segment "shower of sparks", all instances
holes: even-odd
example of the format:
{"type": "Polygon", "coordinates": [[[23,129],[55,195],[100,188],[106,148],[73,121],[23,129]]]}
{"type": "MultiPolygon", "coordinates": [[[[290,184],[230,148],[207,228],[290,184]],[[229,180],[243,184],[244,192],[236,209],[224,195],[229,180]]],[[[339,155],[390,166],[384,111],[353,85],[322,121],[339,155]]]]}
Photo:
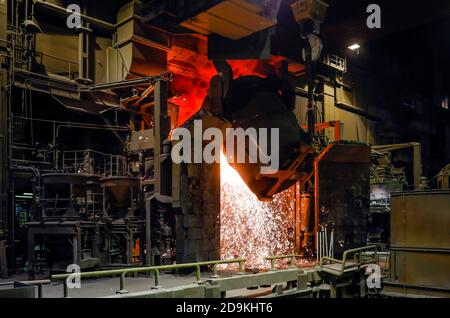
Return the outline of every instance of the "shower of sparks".
{"type": "Polygon", "coordinates": [[[273,202],[262,202],[257,199],[256,195],[251,192],[236,170],[231,167],[222,153],[221,156],[221,212],[220,216],[221,228],[221,258],[226,259],[242,257],[246,259],[245,267],[249,269],[266,269],[270,267],[269,262],[264,260],[265,256],[293,254],[294,250],[294,230],[293,217],[295,209],[294,190],[288,190],[275,196],[273,202]]]}

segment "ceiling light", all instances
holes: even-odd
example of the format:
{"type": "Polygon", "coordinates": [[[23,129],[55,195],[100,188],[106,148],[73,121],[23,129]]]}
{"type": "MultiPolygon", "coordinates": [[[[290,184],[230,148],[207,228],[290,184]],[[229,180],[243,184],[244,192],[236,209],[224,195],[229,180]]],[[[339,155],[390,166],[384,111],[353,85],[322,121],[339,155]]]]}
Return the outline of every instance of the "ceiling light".
{"type": "Polygon", "coordinates": [[[353,51],[360,49],[360,45],[358,44],[354,44],[350,46],[347,48],[353,51]]]}

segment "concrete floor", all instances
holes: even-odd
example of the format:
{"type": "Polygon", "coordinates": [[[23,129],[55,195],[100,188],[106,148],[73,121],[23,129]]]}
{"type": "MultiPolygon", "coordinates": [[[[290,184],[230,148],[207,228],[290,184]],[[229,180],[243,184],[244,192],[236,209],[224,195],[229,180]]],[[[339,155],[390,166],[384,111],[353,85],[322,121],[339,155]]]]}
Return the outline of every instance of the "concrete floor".
{"type": "MultiPolygon", "coordinates": [[[[113,278],[82,279],[80,289],[69,289],[69,296],[72,298],[91,298],[109,296],[115,295],[117,290],[119,290],[119,277],[113,278]]],[[[159,283],[164,288],[169,288],[192,284],[196,279],[195,274],[181,275],[175,275],[167,273],[161,273],[159,283]]],[[[129,292],[138,292],[147,291],[154,286],[154,275],[150,277],[126,277],[126,290],[129,292]]],[[[44,285],[44,298],[63,298],[63,283],[55,282],[50,285],[44,285]]],[[[272,288],[260,288],[256,290],[238,290],[227,293],[227,297],[250,296],[255,293],[260,293],[269,292],[272,288]]],[[[27,281],[27,274],[22,274],[7,279],[0,280],[0,289],[13,287],[11,285],[3,285],[6,283],[16,281],[27,281]]],[[[213,273],[202,273],[202,279],[206,281],[213,273]]],[[[221,276],[227,276],[227,273],[222,273],[221,276]]]]}

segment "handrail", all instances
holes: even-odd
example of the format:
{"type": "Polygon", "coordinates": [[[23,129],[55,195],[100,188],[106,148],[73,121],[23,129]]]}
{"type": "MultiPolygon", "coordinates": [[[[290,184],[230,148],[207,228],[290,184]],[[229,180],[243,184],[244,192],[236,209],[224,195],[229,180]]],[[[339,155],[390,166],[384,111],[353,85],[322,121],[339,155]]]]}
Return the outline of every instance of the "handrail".
{"type": "Polygon", "coordinates": [[[342,260],[338,260],[330,257],[323,257],[320,262],[320,268],[322,269],[324,266],[326,261],[333,263],[341,264],[341,267],[337,274],[339,276],[343,275],[346,269],[357,267],[375,262],[377,258],[377,247],[378,246],[374,245],[367,246],[348,250],[346,250],[343,254],[342,260]],[[373,249],[374,255],[369,261],[362,261],[362,252],[372,251],[373,249]],[[346,264],[348,260],[348,256],[354,253],[353,262],[350,266],[346,267],[346,264]]]}
{"type": "Polygon", "coordinates": [[[28,286],[37,286],[38,288],[38,298],[43,298],[43,285],[47,285],[52,283],[51,282],[49,279],[42,279],[44,280],[25,281],[14,281],[2,283],[0,283],[0,286],[11,285],[15,285],[16,283],[28,286]]]}
{"type": "Polygon", "coordinates": [[[212,278],[217,278],[219,277],[218,272],[218,265],[229,264],[238,263],[239,265],[239,270],[236,274],[240,275],[244,274],[244,270],[243,265],[245,263],[245,259],[234,259],[236,260],[232,260],[216,261],[216,262],[213,267],[213,274],[212,278]]]}
{"type": "Polygon", "coordinates": [[[286,259],[290,259],[290,263],[291,267],[294,267],[295,265],[295,259],[302,256],[291,254],[290,255],[272,256],[268,256],[264,258],[266,261],[270,261],[271,269],[272,270],[276,270],[275,267],[275,260],[286,259]]]}
{"type": "Polygon", "coordinates": [[[243,273],[243,265],[246,260],[244,259],[231,259],[227,260],[209,261],[203,262],[167,265],[122,269],[98,271],[78,273],[73,273],[52,275],[51,278],[57,280],[64,280],[64,298],[69,298],[69,292],[68,283],[70,279],[77,278],[89,278],[120,275],[120,290],[116,293],[127,293],[125,286],[125,279],[127,274],[136,273],[149,273],[153,272],[155,275],[155,284],[154,289],[157,289],[161,287],[159,284],[160,271],[181,269],[186,268],[195,268],[197,284],[202,284],[200,267],[205,266],[214,265],[214,273],[215,277],[218,277],[217,272],[217,266],[223,264],[239,263],[239,274],[243,273]]]}

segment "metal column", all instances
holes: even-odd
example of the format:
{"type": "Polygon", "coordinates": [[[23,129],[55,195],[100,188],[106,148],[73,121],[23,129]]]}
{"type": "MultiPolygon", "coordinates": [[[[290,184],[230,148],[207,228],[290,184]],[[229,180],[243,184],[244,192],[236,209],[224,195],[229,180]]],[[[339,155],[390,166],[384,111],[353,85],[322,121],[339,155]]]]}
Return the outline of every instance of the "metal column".
{"type": "Polygon", "coordinates": [[[155,98],[154,119],[154,123],[155,127],[154,132],[155,137],[154,154],[155,183],[155,187],[154,194],[161,194],[166,195],[163,193],[161,193],[161,164],[162,144],[168,137],[170,129],[170,121],[168,115],[168,83],[162,80],[158,80],[155,85],[155,98]]]}
{"type": "MultiPolygon", "coordinates": [[[[92,31],[90,28],[90,24],[82,20],[82,25],[78,29],[79,35],[78,33],[79,43],[78,54],[79,72],[77,80],[81,82],[90,83],[92,82],[93,77],[91,64],[92,64],[91,58],[92,50],[92,42],[91,44],[92,36],[92,31]]],[[[83,14],[87,14],[86,7],[84,7],[83,14]]]]}
{"type": "MultiPolygon", "coordinates": [[[[8,78],[8,72],[5,66],[6,62],[3,54],[0,58],[1,67],[0,68],[0,238],[7,235],[8,221],[8,184],[9,182],[8,163],[8,96],[7,86],[8,78]]],[[[7,1],[0,1],[0,40],[7,40],[7,1]]],[[[0,53],[5,54],[7,51],[7,43],[3,41],[0,41],[0,53]]]]}
{"type": "Polygon", "coordinates": [[[422,165],[421,148],[421,144],[419,143],[410,143],[413,148],[413,167],[414,187],[415,189],[419,188],[423,171],[422,170],[422,165]]]}
{"type": "Polygon", "coordinates": [[[170,129],[170,120],[168,116],[168,83],[163,80],[158,80],[155,84],[155,89],[154,98],[155,102],[154,113],[154,181],[155,179],[154,188],[154,195],[146,200],[146,264],[150,265],[154,263],[151,252],[151,206],[151,202],[156,196],[156,198],[160,197],[162,186],[162,181],[161,164],[162,160],[161,156],[162,152],[162,144],[168,137],[170,129]]]}
{"type": "Polygon", "coordinates": [[[154,263],[152,258],[151,245],[151,204],[152,196],[151,198],[147,198],[145,202],[146,220],[145,234],[146,246],[146,253],[145,264],[149,266],[150,266],[154,263]]]}

